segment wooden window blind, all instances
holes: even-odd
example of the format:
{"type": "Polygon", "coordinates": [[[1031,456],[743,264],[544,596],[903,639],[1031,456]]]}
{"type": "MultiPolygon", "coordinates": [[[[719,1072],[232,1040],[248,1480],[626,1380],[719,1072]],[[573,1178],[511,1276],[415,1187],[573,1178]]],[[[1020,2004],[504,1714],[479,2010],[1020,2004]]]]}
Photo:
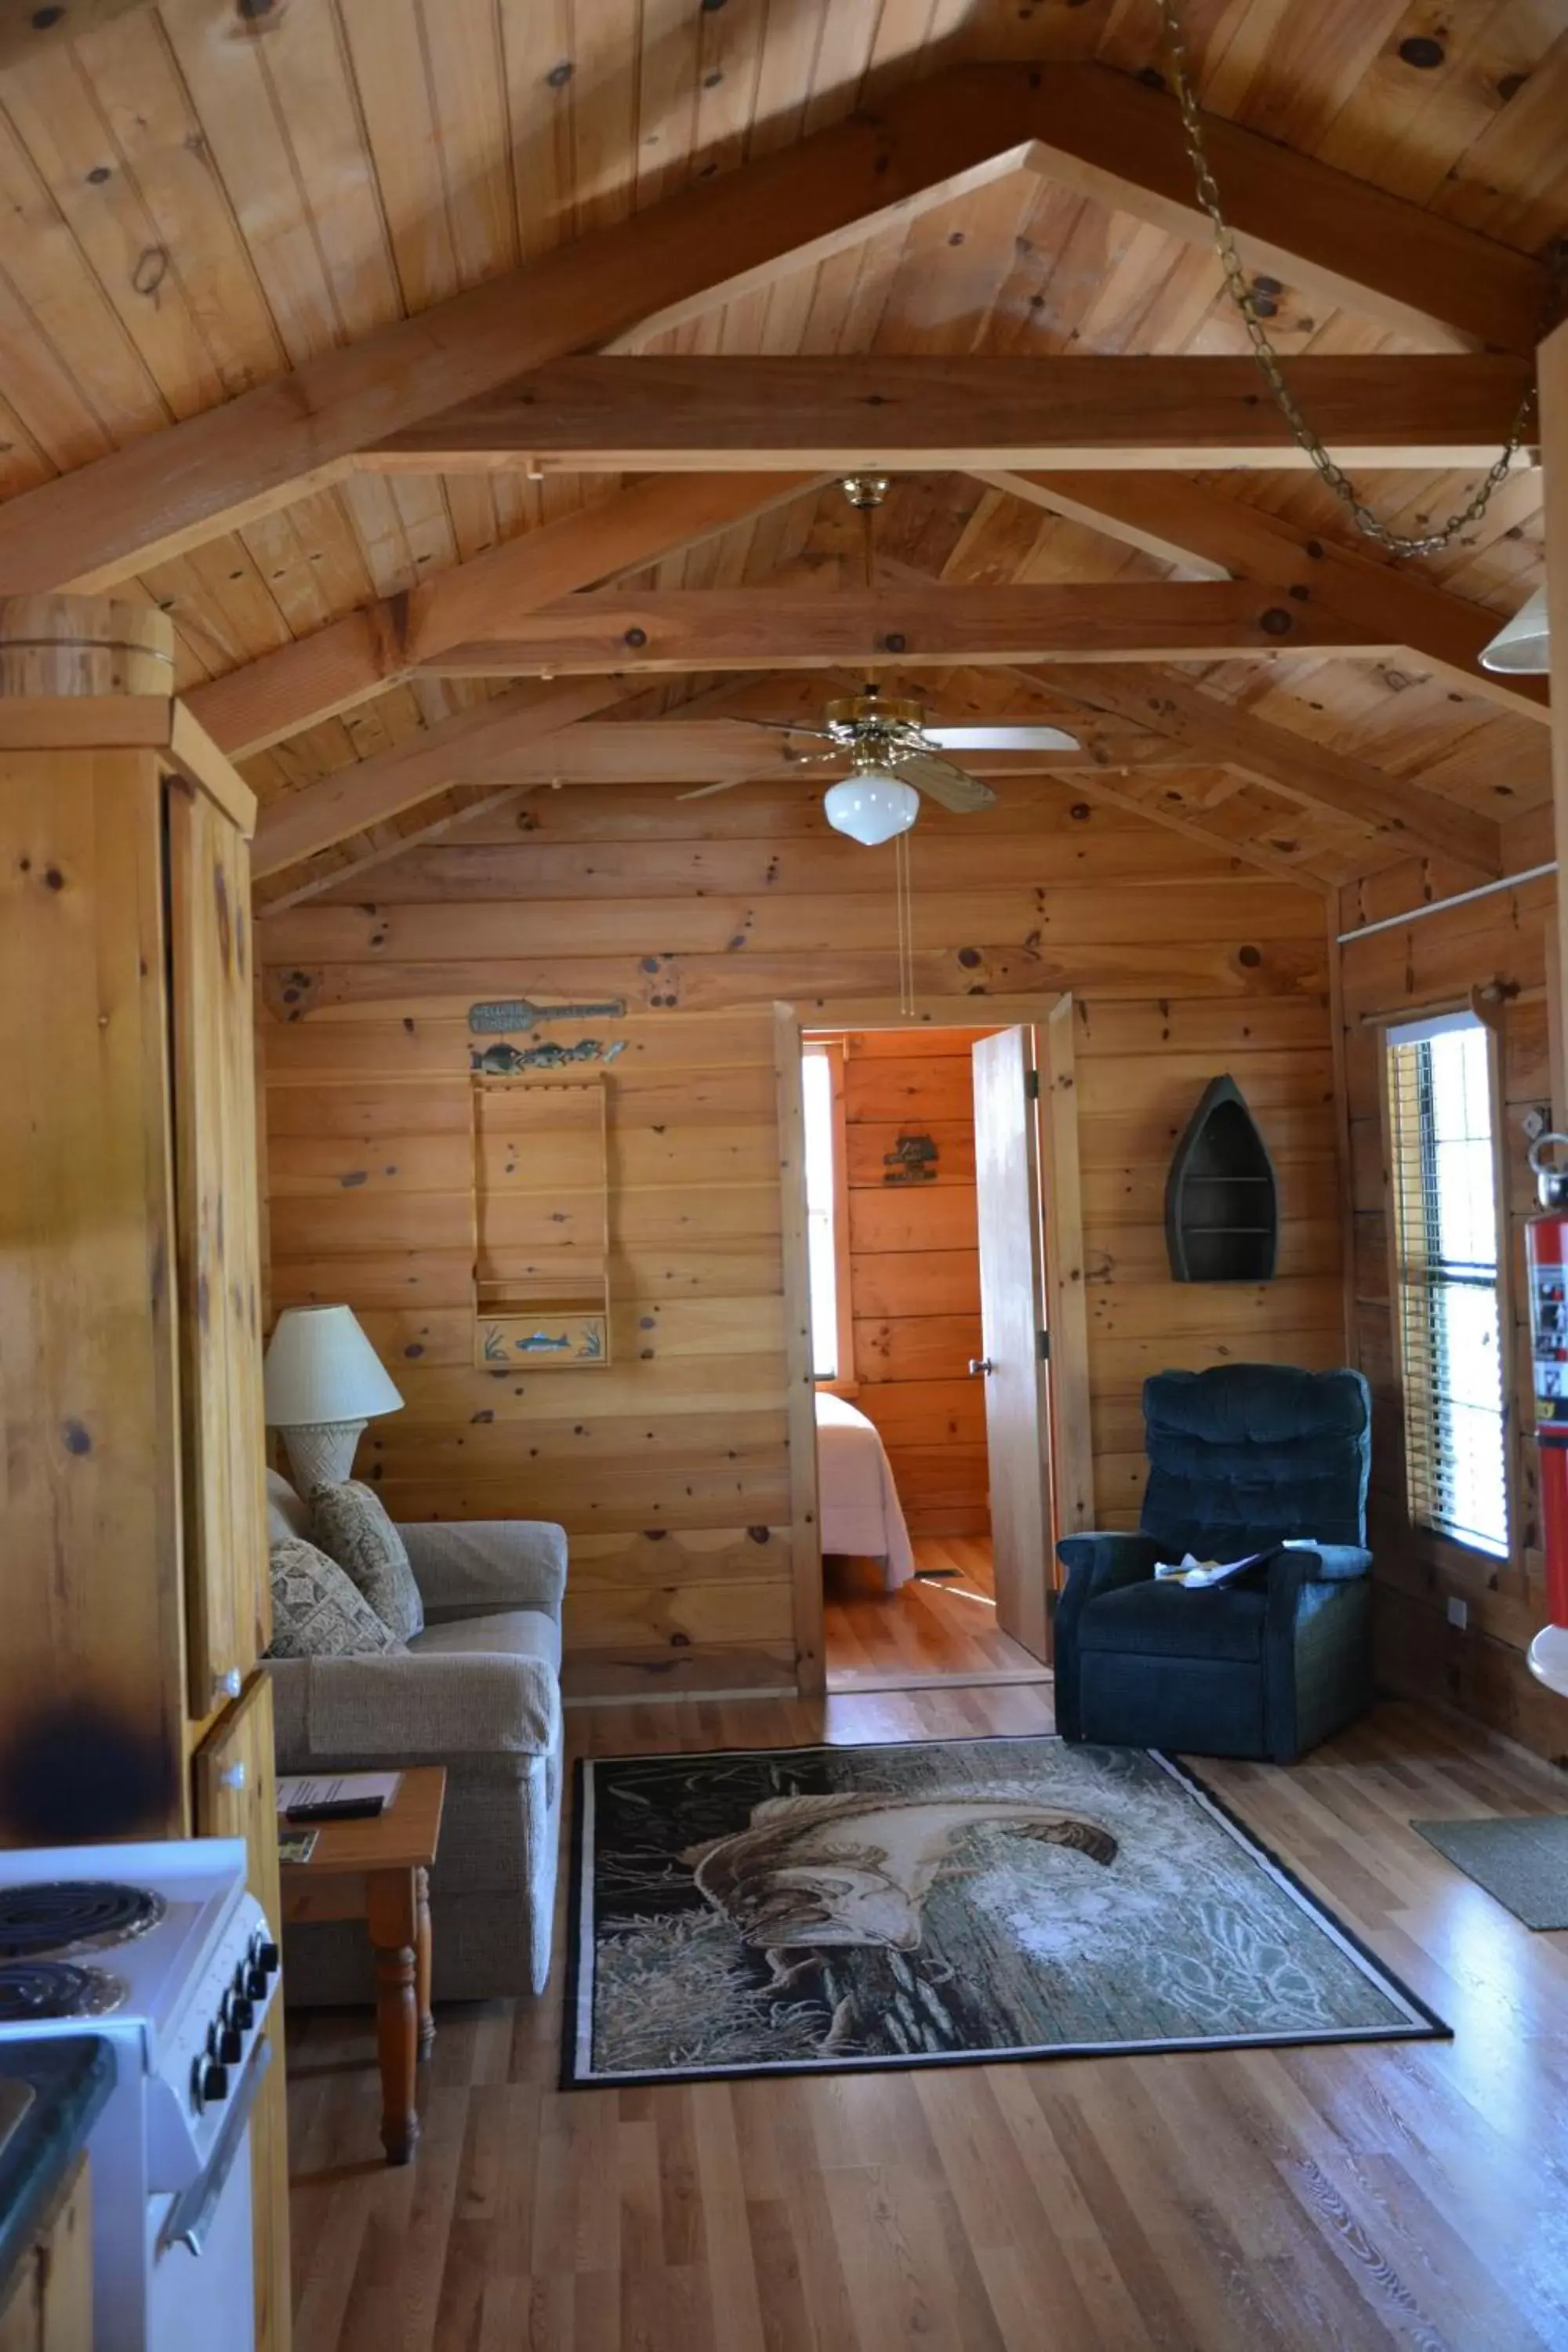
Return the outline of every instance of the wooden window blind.
{"type": "Polygon", "coordinates": [[[1413,1522],[1497,1556],[1508,1555],[1505,1415],[1499,1276],[1499,1225],[1489,1032],[1469,1015],[1458,1015],[1388,1033],[1387,1069],[1396,1324],[1402,1367],[1407,1494],[1413,1522]]]}

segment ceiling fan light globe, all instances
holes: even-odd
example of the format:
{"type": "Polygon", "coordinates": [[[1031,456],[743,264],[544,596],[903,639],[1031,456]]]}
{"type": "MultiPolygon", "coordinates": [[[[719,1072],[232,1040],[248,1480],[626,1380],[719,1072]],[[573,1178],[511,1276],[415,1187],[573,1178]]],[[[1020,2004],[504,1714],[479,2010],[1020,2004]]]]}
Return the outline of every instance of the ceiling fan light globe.
{"type": "Polygon", "coordinates": [[[1526,603],[1481,651],[1479,660],[1484,669],[1500,674],[1536,675],[1547,673],[1551,668],[1550,624],[1545,586],[1534,592],[1526,603]]]}
{"type": "Polygon", "coordinates": [[[824,798],[824,813],[832,827],[865,846],[880,845],[909,829],[914,823],[920,809],[920,795],[914,787],[889,774],[874,770],[862,770],[830,787],[824,798]]]}

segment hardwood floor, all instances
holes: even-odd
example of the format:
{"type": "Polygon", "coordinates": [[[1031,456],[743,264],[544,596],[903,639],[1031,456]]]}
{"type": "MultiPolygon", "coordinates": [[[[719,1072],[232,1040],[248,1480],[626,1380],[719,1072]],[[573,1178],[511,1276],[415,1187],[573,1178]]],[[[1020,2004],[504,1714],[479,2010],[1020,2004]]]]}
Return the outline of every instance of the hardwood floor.
{"type": "MultiPolygon", "coordinates": [[[[558,2095],[559,1980],[544,2001],[445,2011],[423,2086],[425,2133],[414,2165],[394,2171],[380,2161],[378,2086],[368,2017],[325,2013],[289,2023],[297,2352],[1554,2352],[1568,2337],[1568,1937],[1529,1934],[1414,1834],[1409,1817],[1568,1809],[1568,1780],[1417,1709],[1392,1705],[1299,1768],[1205,1765],[1213,1786],[1456,2030],[1455,2041],[1005,2065],[558,2095]]],[[[1049,1695],[1037,1687],[954,1689],[796,1703],[585,1710],[569,1718],[578,1751],[622,1752],[1047,1729],[1049,1695]]]]}
{"type": "Polygon", "coordinates": [[[1010,1682],[1048,1680],[1048,1668],[996,1626],[990,1538],[915,1538],[913,1547],[918,1570],[952,1571],[933,1581],[918,1576],[895,1592],[887,1591],[879,1562],[842,1558],[830,1559],[826,1570],[825,1650],[830,1691],[847,1693],[917,1687],[945,1680],[1010,1682]]]}

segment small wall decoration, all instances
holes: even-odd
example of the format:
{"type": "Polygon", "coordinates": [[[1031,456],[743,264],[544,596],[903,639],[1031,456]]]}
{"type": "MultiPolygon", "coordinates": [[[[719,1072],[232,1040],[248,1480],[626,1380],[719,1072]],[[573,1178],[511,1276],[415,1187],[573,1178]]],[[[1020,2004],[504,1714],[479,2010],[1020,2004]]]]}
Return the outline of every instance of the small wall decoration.
{"type": "Polygon", "coordinates": [[[586,1063],[611,1064],[625,1049],[624,1039],[606,1044],[600,1039],[584,1038],[569,1048],[547,1042],[525,1049],[500,1044],[470,1051],[470,1069],[477,1074],[508,1076],[530,1070],[552,1071],[586,1063]]]}
{"type": "Polygon", "coordinates": [[[615,1000],[590,1003],[539,1005],[525,998],[480,1002],[471,1006],[468,1020],[469,1028],[474,1033],[528,1032],[545,1022],[625,1018],[626,1000],[615,1000]]]}
{"type": "MultiPolygon", "coordinates": [[[[474,1196],[473,1364],[477,1370],[569,1370],[605,1365],[610,1359],[607,1080],[602,1069],[568,1079],[536,1075],[590,1058],[582,1048],[536,1047],[525,1053],[506,1045],[476,1053],[472,1091],[474,1196]]],[[[605,1050],[593,1040],[584,1042],[598,1056],[605,1050]]]]}
{"type": "Polygon", "coordinates": [[[900,1134],[894,1151],[884,1155],[884,1185],[918,1183],[935,1180],[940,1150],[929,1135],[900,1134]]]}
{"type": "Polygon", "coordinates": [[[1175,1150],[1167,1179],[1165,1204],[1166,1244],[1173,1279],[1179,1282],[1260,1282],[1273,1278],[1277,1258],[1279,1211],[1275,1172],[1266,1144],[1235,1081],[1227,1075],[1215,1078],[1206,1088],[1175,1150]]]}

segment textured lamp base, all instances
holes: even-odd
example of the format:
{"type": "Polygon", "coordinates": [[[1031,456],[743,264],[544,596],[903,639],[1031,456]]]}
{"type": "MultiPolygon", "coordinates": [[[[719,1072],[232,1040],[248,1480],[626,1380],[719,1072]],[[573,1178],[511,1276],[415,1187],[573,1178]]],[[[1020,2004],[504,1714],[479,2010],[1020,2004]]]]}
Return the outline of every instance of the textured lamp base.
{"type": "Polygon", "coordinates": [[[363,1419],[282,1427],[281,1432],[298,1492],[306,1501],[319,1486],[342,1485],[350,1477],[358,1440],[366,1423],[363,1419]]]}
{"type": "Polygon", "coordinates": [[[1552,1624],[1545,1627],[1534,1637],[1527,1655],[1531,1670],[1542,1684],[1561,1695],[1568,1697],[1568,1627],[1552,1624]]]}

